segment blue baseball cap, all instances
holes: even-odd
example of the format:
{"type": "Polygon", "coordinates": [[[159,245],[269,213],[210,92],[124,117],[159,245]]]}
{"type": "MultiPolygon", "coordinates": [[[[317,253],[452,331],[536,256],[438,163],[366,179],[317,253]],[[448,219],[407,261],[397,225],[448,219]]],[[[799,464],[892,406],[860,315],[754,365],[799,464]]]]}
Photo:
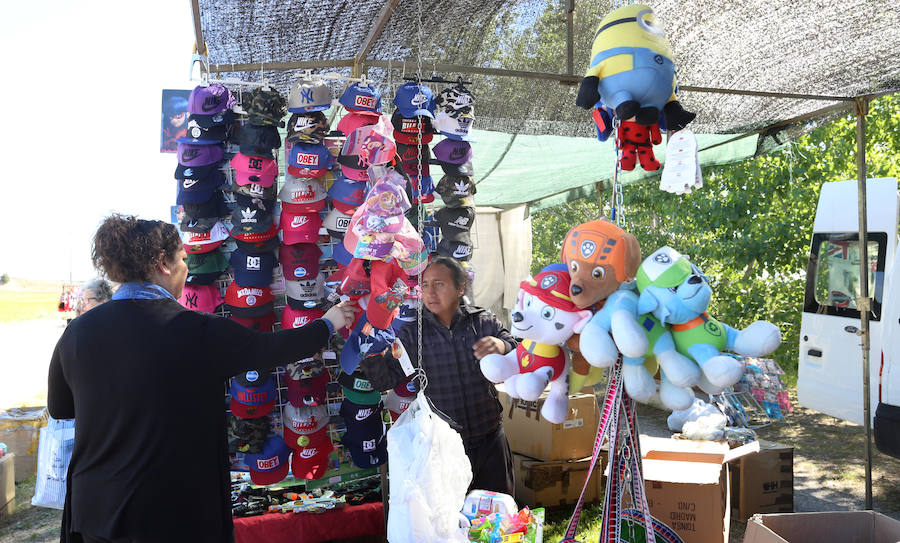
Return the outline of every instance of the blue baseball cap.
{"type": "Polygon", "coordinates": [[[269,372],[260,370],[252,370],[233,377],[228,391],[231,396],[230,407],[232,414],[241,418],[257,418],[267,415],[273,410],[277,395],[276,386],[269,372]]]}
{"type": "Polygon", "coordinates": [[[373,84],[367,84],[364,86],[359,83],[355,83],[347,88],[339,99],[339,103],[351,111],[366,111],[382,113],[381,96],[380,92],[373,84]]]}
{"type": "Polygon", "coordinates": [[[417,84],[412,81],[408,81],[397,90],[393,101],[402,116],[407,118],[411,118],[419,116],[425,116],[433,119],[435,107],[433,91],[425,85],[417,84]]]}
{"type": "Polygon", "coordinates": [[[359,443],[368,440],[377,440],[384,435],[385,427],[382,417],[384,406],[380,399],[374,404],[359,404],[345,398],[341,404],[339,413],[345,423],[346,431],[342,439],[359,443]]]}
{"type": "Polygon", "coordinates": [[[343,266],[348,266],[353,259],[353,256],[344,246],[342,241],[332,245],[332,258],[339,264],[343,266]]]}
{"type": "Polygon", "coordinates": [[[290,466],[289,459],[291,450],[280,436],[274,435],[267,438],[260,453],[244,455],[244,463],[248,466],[252,483],[260,485],[268,485],[282,481],[287,475],[290,466]]]}
{"type": "Polygon", "coordinates": [[[342,439],[342,444],[350,453],[353,463],[358,467],[363,468],[367,468],[379,466],[387,461],[387,447],[385,437],[368,439],[360,441],[348,438],[346,434],[342,439]]]}
{"type": "Polygon", "coordinates": [[[273,271],[276,261],[275,255],[271,253],[253,254],[249,254],[240,248],[236,248],[231,254],[229,261],[234,271],[234,282],[243,287],[267,287],[271,285],[273,280],[273,271]]]}
{"type": "Polygon", "coordinates": [[[365,314],[361,314],[356,325],[346,341],[340,356],[340,364],[343,371],[348,374],[352,374],[365,356],[372,355],[383,352],[391,346],[396,337],[392,329],[382,330],[374,327],[368,320],[365,314]]]}
{"type": "Polygon", "coordinates": [[[366,183],[362,182],[353,182],[349,181],[342,175],[335,175],[335,180],[328,191],[328,195],[331,199],[334,206],[340,212],[350,215],[365,201],[366,193],[366,183]]]}
{"type": "Polygon", "coordinates": [[[225,173],[218,169],[214,169],[205,177],[201,179],[184,178],[178,180],[176,204],[200,204],[209,201],[212,197],[216,189],[225,183],[225,173]]]}
{"type": "MultiPolygon", "coordinates": [[[[334,164],[334,157],[323,144],[313,144],[302,142],[293,143],[289,151],[287,152],[289,165],[296,168],[310,170],[326,170],[331,168],[334,164]]],[[[315,175],[300,175],[300,177],[319,177],[315,175]]]]}

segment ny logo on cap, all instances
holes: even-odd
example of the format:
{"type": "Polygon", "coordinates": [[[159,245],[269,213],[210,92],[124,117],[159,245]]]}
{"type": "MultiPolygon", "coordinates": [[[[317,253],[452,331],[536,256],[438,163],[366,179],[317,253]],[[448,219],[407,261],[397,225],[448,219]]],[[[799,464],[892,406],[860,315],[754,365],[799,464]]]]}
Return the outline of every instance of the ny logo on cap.
{"type": "Polygon", "coordinates": [[[261,256],[250,256],[248,255],[246,259],[246,269],[251,270],[259,271],[261,268],[261,256]]]}
{"type": "Polygon", "coordinates": [[[300,99],[305,103],[311,103],[314,101],[313,92],[312,88],[307,88],[305,89],[301,89],[300,94],[300,99]]]}
{"type": "Polygon", "coordinates": [[[190,308],[194,308],[198,307],[198,293],[185,293],[185,300],[190,308]]]}

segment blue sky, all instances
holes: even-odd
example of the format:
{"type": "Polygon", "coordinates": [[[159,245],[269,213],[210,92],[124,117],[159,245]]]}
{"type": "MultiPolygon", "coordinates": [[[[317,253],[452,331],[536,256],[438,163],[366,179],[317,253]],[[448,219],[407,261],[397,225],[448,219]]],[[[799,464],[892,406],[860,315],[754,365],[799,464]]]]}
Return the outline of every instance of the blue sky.
{"type": "Polygon", "coordinates": [[[114,211],[167,220],[175,194],[173,175],[176,163],[175,154],[159,154],[160,101],[162,88],[194,88],[188,76],[193,37],[190,3],[186,0],[155,0],[151,2],[88,0],[81,2],[62,1],[20,2],[5,4],[0,24],[0,46],[4,52],[4,74],[0,94],[4,124],[0,138],[7,163],[0,180],[5,210],[0,213],[0,272],[14,277],[40,279],[67,279],[84,280],[96,275],[90,263],[90,238],[103,217],[114,211]]]}

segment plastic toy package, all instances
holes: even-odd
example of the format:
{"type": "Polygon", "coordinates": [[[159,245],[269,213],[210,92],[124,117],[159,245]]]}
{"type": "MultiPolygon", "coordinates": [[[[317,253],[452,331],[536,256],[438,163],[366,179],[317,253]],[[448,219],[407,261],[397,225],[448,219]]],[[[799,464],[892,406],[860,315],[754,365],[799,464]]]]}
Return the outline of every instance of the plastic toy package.
{"type": "Polygon", "coordinates": [[[780,376],[785,373],[774,360],[761,358],[746,358],[745,363],[745,372],[740,384],[753,395],[754,399],[762,406],[768,416],[773,419],[784,420],[784,413],[793,413],[793,408],[785,385],[780,376]]]}
{"type": "Polygon", "coordinates": [[[501,513],[493,513],[487,516],[475,519],[468,531],[468,537],[469,541],[481,543],[542,543],[544,512],[543,507],[532,511],[525,507],[516,513],[505,515],[501,513]]]}

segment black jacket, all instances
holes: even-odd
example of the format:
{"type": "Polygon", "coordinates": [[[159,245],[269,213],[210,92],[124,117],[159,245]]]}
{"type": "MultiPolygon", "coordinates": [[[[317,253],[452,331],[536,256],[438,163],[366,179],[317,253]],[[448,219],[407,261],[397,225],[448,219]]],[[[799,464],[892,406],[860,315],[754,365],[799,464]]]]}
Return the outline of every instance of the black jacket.
{"type": "MultiPolygon", "coordinates": [[[[449,329],[441,324],[431,312],[423,309],[422,365],[427,377],[426,393],[436,408],[448,415],[462,428],[461,435],[465,444],[496,432],[501,423],[502,406],[498,400],[495,386],[481,374],[479,361],[474,357],[473,346],[478,339],[489,336],[497,337],[505,343],[508,351],[515,348],[517,342],[495,315],[483,308],[462,304],[452,319],[449,329]]],[[[392,388],[406,379],[399,363],[388,351],[385,355],[366,358],[359,366],[376,389],[384,391],[392,388]]],[[[403,326],[397,334],[407,351],[414,366],[417,366],[418,346],[416,322],[411,322],[403,326]]]]}
{"type": "Polygon", "coordinates": [[[179,541],[206,542],[233,541],[226,428],[224,385],[226,378],[251,369],[269,368],[310,356],[324,347],[330,335],[328,326],[320,320],[302,328],[274,333],[262,333],[249,330],[230,320],[187,310],[170,299],[112,300],[74,319],[60,338],[53,354],[49,371],[48,409],[53,418],[75,418],[77,427],[74,448],[67,479],[67,495],[63,514],[62,541],[80,541],[72,532],[112,539],[124,538],[150,543],[179,541]]]}

